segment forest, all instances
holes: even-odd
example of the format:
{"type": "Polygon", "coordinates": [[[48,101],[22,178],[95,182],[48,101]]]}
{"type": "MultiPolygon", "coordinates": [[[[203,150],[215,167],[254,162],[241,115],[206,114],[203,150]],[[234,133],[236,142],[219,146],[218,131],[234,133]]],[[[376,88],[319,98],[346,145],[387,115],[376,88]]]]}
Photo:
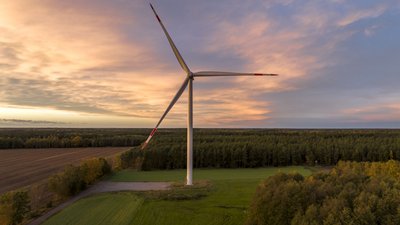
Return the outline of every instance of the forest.
{"type": "MultiPolygon", "coordinates": [[[[235,168],[242,168],[297,165],[319,165],[326,166],[335,165],[339,161],[386,161],[392,159],[400,160],[400,130],[297,130],[275,129],[195,129],[194,134],[194,167],[235,168]]],[[[134,154],[143,159],[141,168],[145,170],[158,169],[169,169],[186,168],[186,134],[184,130],[160,130],[152,140],[145,151],[136,150],[134,154]]]]}
{"type": "Polygon", "coordinates": [[[148,129],[107,129],[85,128],[8,128],[2,128],[0,131],[0,149],[36,148],[60,148],[83,147],[113,147],[136,146],[141,144],[145,138],[145,134],[148,129]]]}
{"type": "Polygon", "coordinates": [[[250,208],[246,225],[338,225],[342,224],[363,225],[400,225],[400,162],[391,160],[387,162],[341,162],[329,172],[318,173],[306,178],[299,174],[279,174],[268,178],[258,187],[250,208]]]}
{"type": "MultiPolygon", "coordinates": [[[[400,160],[400,130],[357,129],[212,129],[194,129],[194,166],[198,168],[204,167],[225,168],[242,168],[297,165],[320,165],[324,166],[335,165],[339,161],[386,161],[391,159],[400,160]]],[[[135,146],[142,144],[152,129],[70,129],[44,128],[42,129],[0,129],[0,148],[41,148],[74,147],[135,146]]],[[[136,147],[132,153],[137,162],[140,161],[140,169],[146,170],[157,169],[178,169],[186,167],[186,129],[159,129],[144,152],[136,147]]]]}

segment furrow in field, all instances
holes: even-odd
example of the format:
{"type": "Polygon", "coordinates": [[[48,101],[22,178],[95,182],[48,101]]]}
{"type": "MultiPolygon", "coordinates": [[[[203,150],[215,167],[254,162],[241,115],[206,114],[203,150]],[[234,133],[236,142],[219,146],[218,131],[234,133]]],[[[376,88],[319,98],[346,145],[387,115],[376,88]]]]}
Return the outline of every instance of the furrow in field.
{"type": "Polygon", "coordinates": [[[96,157],[107,157],[126,150],[130,148],[116,148],[86,148],[64,149],[43,149],[21,150],[4,150],[0,151],[0,193],[20,187],[28,185],[44,179],[57,172],[62,170],[66,166],[70,164],[78,164],[83,160],[96,157]]]}

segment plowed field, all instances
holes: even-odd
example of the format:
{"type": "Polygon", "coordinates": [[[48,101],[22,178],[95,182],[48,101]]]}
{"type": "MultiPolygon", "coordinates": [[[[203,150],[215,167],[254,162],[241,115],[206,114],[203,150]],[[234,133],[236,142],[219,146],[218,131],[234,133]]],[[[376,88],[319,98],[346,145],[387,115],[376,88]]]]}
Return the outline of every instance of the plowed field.
{"type": "Polygon", "coordinates": [[[95,157],[104,157],[111,156],[117,153],[125,151],[129,149],[129,147],[107,147],[103,148],[69,148],[47,149],[24,149],[0,150],[0,193],[1,193],[31,184],[44,179],[57,172],[62,170],[66,165],[73,164],[79,164],[82,160],[95,157]]]}

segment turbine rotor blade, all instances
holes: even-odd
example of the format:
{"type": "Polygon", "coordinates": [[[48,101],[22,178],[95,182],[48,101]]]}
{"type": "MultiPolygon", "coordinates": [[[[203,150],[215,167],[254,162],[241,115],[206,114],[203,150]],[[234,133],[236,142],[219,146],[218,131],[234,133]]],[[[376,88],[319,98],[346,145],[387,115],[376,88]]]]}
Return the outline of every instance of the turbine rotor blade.
{"type": "Polygon", "coordinates": [[[165,34],[172,49],[179,63],[184,71],[188,74],[190,73],[190,70],[186,64],[183,58],[179,52],[168,32],[162,22],[151,3],[150,4],[151,8],[155,15],[165,34]]]}
{"type": "Polygon", "coordinates": [[[142,149],[144,149],[147,145],[157,130],[159,126],[165,117],[174,105],[178,100],[186,88],[188,84],[190,78],[188,76],[184,81],[180,88],[168,106],[164,113],[161,117],[159,121],[155,127],[152,131],[147,139],[142,146],[142,149]]]}
{"type": "Polygon", "coordinates": [[[211,71],[201,71],[199,72],[193,73],[193,76],[196,77],[206,77],[223,76],[278,76],[278,74],[273,74],[267,73],[269,74],[261,73],[245,73],[229,72],[211,71]]]}

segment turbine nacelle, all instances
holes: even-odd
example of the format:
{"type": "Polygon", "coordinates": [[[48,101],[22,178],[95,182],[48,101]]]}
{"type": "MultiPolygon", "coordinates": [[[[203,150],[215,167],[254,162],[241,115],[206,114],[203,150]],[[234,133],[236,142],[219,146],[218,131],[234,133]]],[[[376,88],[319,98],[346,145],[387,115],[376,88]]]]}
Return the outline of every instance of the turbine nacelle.
{"type": "Polygon", "coordinates": [[[189,74],[187,75],[189,79],[194,80],[194,76],[195,78],[194,73],[190,72],[191,73],[187,73],[189,74]]]}

